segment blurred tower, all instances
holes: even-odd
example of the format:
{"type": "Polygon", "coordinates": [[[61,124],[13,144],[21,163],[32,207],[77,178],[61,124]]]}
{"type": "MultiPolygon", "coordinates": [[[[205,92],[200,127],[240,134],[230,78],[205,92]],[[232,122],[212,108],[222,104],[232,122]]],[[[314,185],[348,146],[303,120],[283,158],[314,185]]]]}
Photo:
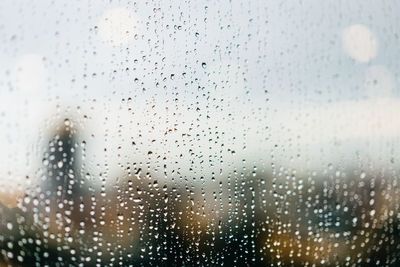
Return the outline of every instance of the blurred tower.
{"type": "Polygon", "coordinates": [[[53,137],[49,140],[47,150],[44,154],[43,163],[46,168],[46,174],[41,186],[42,192],[47,197],[59,204],[61,203],[72,207],[74,203],[85,196],[86,186],[80,170],[79,158],[81,157],[80,145],[77,141],[78,137],[77,131],[73,126],[69,119],[65,119],[63,126],[57,130],[53,137]]]}
{"type": "Polygon", "coordinates": [[[90,228],[90,207],[92,203],[90,202],[89,187],[87,180],[84,176],[80,160],[82,156],[82,149],[77,130],[69,119],[65,119],[62,125],[56,128],[54,133],[49,140],[42,161],[43,164],[39,195],[35,196],[38,204],[33,209],[37,208],[34,217],[35,224],[45,229],[44,238],[50,237],[46,242],[53,248],[58,248],[56,261],[70,261],[74,262],[78,259],[73,254],[79,255],[81,251],[86,251],[89,244],[85,240],[87,231],[81,231],[90,228]]]}

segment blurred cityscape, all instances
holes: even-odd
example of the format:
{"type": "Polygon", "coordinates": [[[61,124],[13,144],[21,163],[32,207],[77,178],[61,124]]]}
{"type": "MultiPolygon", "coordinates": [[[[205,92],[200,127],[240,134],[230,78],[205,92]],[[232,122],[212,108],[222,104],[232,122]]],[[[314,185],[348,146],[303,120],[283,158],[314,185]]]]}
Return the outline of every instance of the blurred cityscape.
{"type": "MultiPolygon", "coordinates": [[[[113,184],[107,185],[104,177],[96,177],[103,181],[101,185],[95,184],[93,175],[86,172],[82,159],[85,149],[80,135],[69,119],[65,119],[55,130],[47,143],[40,170],[35,174],[41,182],[29,184],[20,194],[2,195],[0,207],[0,237],[1,265],[8,266],[135,266],[162,265],[195,266],[203,265],[246,266],[273,266],[277,265],[306,266],[353,266],[358,265],[397,266],[400,248],[400,238],[399,187],[396,174],[384,170],[360,172],[357,168],[343,170],[345,177],[329,166],[321,178],[312,173],[298,175],[294,172],[282,169],[262,173],[255,170],[244,170],[239,168],[220,181],[202,179],[201,186],[189,178],[182,184],[159,180],[145,167],[137,166],[120,173],[113,184]]],[[[149,155],[143,155],[145,161],[149,155]]],[[[183,179],[177,174],[176,179],[183,179]]]]}

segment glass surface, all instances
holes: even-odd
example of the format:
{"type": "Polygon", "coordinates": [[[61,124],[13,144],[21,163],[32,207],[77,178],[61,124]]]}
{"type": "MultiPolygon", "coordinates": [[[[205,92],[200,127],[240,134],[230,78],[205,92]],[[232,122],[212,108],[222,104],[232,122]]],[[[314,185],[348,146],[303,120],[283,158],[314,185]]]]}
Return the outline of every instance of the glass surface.
{"type": "Polygon", "coordinates": [[[236,1],[206,1],[51,0],[29,1],[0,0],[0,266],[356,266],[400,266],[400,196],[399,192],[400,152],[400,119],[399,2],[363,0],[351,1],[272,1],[258,0],[236,1]]]}

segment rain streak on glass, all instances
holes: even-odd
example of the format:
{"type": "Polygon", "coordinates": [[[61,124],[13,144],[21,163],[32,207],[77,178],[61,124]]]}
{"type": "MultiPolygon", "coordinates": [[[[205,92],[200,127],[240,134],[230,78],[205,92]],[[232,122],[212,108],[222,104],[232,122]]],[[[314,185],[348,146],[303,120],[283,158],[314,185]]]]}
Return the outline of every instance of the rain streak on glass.
{"type": "Polygon", "coordinates": [[[73,1],[59,0],[23,1],[1,0],[0,5],[0,145],[0,266],[400,266],[400,119],[400,66],[398,46],[400,33],[398,18],[400,7],[397,1],[273,1],[255,0],[225,1],[127,1],[73,1]]]}

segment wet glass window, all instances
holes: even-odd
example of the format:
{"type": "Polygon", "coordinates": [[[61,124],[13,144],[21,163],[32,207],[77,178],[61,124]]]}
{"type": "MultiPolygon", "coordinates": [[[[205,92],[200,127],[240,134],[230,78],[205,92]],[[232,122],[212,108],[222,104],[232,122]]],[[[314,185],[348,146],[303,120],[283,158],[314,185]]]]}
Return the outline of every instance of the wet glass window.
{"type": "Polygon", "coordinates": [[[399,3],[394,0],[380,2],[371,0],[333,1],[198,0],[194,1],[130,0],[51,0],[29,1],[0,0],[0,266],[400,266],[400,41],[399,3]]]}

